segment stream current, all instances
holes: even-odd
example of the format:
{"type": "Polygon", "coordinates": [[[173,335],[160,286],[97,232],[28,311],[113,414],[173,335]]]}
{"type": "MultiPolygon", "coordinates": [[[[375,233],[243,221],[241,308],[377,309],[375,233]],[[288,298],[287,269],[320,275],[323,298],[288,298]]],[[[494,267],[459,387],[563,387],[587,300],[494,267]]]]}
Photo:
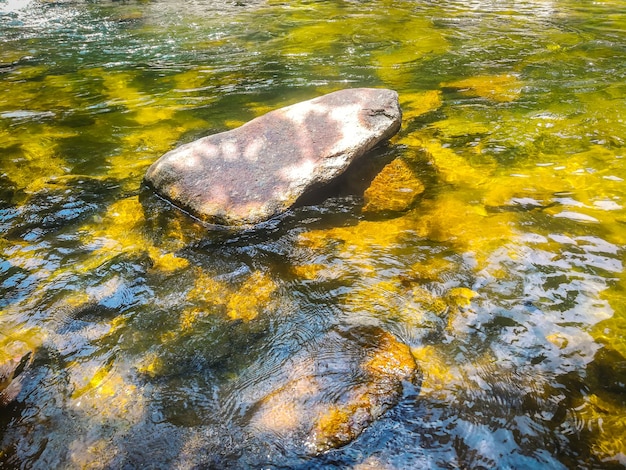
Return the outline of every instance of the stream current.
{"type": "MultiPolygon", "coordinates": [[[[623,263],[626,244],[626,1],[523,0],[515,1],[259,1],[161,0],[144,1],[0,0],[0,468],[321,468],[385,469],[514,468],[624,468],[626,464],[626,280],[623,263]],[[146,168],[164,152],[208,134],[232,129],[268,111],[345,87],[387,87],[398,91],[404,115],[401,132],[314,200],[307,201],[260,230],[234,234],[211,230],[153,196],[141,183],[146,168]],[[312,452],[308,436],[295,431],[312,411],[336,417],[346,410],[332,404],[350,402],[346,390],[382,390],[357,362],[390,338],[409,349],[420,375],[345,440],[312,452]]],[[[325,431],[341,425],[329,418],[325,431]]]]}

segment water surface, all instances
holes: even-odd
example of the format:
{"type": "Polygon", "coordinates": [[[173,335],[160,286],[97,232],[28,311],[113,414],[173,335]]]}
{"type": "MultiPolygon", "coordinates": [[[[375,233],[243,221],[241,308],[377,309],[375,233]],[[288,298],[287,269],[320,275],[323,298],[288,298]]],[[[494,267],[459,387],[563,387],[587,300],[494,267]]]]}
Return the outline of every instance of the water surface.
{"type": "MultiPolygon", "coordinates": [[[[293,1],[212,2],[208,0],[113,2],[0,1],[0,365],[11,372],[0,386],[5,407],[0,411],[0,467],[5,468],[474,468],[621,468],[626,465],[626,305],[624,296],[626,95],[626,2],[528,1],[293,1]],[[147,167],[166,151],[207,134],[231,129],[269,110],[338,89],[360,86],[393,88],[399,92],[404,114],[402,131],[321,197],[293,210],[264,229],[234,235],[211,231],[157,199],[140,184],[147,167]],[[419,382],[405,386],[397,402],[345,446],[316,453],[289,426],[298,420],[302,398],[287,392],[310,365],[336,364],[376,344],[387,333],[408,346],[420,369],[419,382]],[[360,330],[359,346],[337,346],[360,330]],[[263,428],[263,410],[269,408],[273,426],[263,428]]],[[[343,387],[362,386],[362,375],[329,374],[324,380],[323,403],[343,400],[343,387]]]]}

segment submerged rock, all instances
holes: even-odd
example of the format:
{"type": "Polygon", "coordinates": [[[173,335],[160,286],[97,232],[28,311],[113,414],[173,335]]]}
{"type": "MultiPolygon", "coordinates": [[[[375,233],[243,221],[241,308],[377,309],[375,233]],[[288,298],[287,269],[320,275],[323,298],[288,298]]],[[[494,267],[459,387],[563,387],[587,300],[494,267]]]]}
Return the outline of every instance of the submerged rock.
{"type": "Polygon", "coordinates": [[[365,205],[362,212],[369,213],[400,212],[404,212],[410,209],[420,195],[424,192],[425,188],[422,182],[405,160],[398,158],[389,163],[374,179],[371,184],[366,190],[364,194],[365,205]]]}
{"type": "Polygon", "coordinates": [[[402,122],[397,92],[385,89],[358,88],[339,91],[273,111],[253,120],[234,130],[205,137],[166,153],[148,169],[145,180],[162,196],[199,219],[211,223],[234,226],[254,225],[269,219],[289,209],[303,195],[326,184],[344,172],[353,161],[398,131],[402,122]]]}
{"type": "Polygon", "coordinates": [[[254,431],[254,435],[264,441],[279,439],[282,445],[304,444],[304,452],[316,454],[348,444],[359,436],[367,427],[401,399],[404,382],[418,382],[418,369],[409,347],[399,341],[391,334],[377,327],[356,327],[347,330],[337,329],[331,331],[320,340],[308,345],[302,352],[290,360],[282,374],[282,380],[266,390],[262,397],[252,405],[249,425],[254,431]]]}
{"type": "Polygon", "coordinates": [[[21,354],[4,360],[0,363],[0,409],[15,400],[21,390],[21,382],[19,378],[25,368],[30,364],[33,354],[31,350],[22,355],[21,354]]]}

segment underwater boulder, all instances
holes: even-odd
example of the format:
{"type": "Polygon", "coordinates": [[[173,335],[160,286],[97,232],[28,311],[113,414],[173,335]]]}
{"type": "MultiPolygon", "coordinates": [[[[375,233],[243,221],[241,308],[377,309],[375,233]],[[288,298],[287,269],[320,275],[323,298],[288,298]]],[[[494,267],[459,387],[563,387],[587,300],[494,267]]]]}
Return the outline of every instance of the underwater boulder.
{"type": "Polygon", "coordinates": [[[204,137],[166,153],[147,170],[145,180],[158,194],[192,215],[208,223],[231,226],[251,226],[267,220],[288,210],[304,195],[327,184],[344,172],[352,162],[380,143],[397,133],[401,124],[401,112],[396,91],[385,89],[358,88],[342,90],[272,111],[230,131],[204,137]]]}
{"type": "Polygon", "coordinates": [[[310,343],[299,353],[290,359],[281,373],[277,374],[281,378],[268,386],[267,380],[256,386],[266,390],[254,390],[257,400],[251,404],[248,416],[252,437],[264,442],[278,441],[279,447],[304,446],[297,453],[303,452],[315,455],[346,445],[354,440],[372,423],[401,400],[406,383],[417,385],[420,379],[417,365],[408,346],[400,342],[390,333],[372,325],[347,328],[335,328],[318,340],[310,343]]]}
{"type": "Polygon", "coordinates": [[[407,162],[401,158],[397,158],[384,167],[376,176],[368,188],[364,191],[364,203],[363,212],[368,213],[405,212],[412,208],[419,196],[424,192],[425,188],[422,182],[415,172],[407,162]]]}
{"type": "Polygon", "coordinates": [[[33,354],[32,350],[24,353],[7,359],[5,357],[0,364],[0,409],[14,401],[21,390],[21,381],[19,377],[27,366],[30,365],[33,354]]]}

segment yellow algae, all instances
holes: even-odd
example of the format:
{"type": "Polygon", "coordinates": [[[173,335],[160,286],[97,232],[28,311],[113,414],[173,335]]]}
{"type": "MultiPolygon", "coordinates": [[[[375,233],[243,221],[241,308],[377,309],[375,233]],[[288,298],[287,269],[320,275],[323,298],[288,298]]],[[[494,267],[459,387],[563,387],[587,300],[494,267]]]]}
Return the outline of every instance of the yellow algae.
{"type": "Polygon", "coordinates": [[[291,268],[292,272],[298,277],[307,280],[314,280],[319,277],[320,273],[327,267],[322,264],[308,263],[310,264],[294,265],[291,268]]]}
{"type": "Polygon", "coordinates": [[[140,374],[144,374],[152,377],[156,377],[162,374],[165,367],[165,365],[161,357],[154,353],[149,353],[136,365],[136,369],[140,374]]]}
{"type": "MultiPolygon", "coordinates": [[[[142,230],[145,220],[143,208],[137,196],[121,199],[113,203],[108,209],[102,220],[89,226],[82,228],[94,239],[106,239],[112,241],[114,246],[120,251],[136,249],[145,249],[148,247],[144,236],[142,230]]],[[[108,245],[107,249],[112,248],[108,245]]]]}
{"type": "Polygon", "coordinates": [[[410,380],[416,369],[416,363],[409,347],[405,344],[398,341],[394,336],[385,331],[379,338],[380,343],[376,348],[373,355],[361,364],[362,369],[374,377],[374,379],[383,377],[386,378],[394,376],[400,380],[410,380]]]}
{"type": "Polygon", "coordinates": [[[454,305],[461,307],[466,307],[470,305],[473,298],[477,297],[478,293],[469,288],[461,287],[457,287],[452,289],[448,292],[447,297],[454,305]]]}
{"type": "Polygon", "coordinates": [[[42,84],[42,92],[40,97],[42,102],[39,104],[46,107],[45,110],[62,108],[69,109],[80,109],[82,104],[77,97],[80,96],[75,89],[75,77],[67,75],[45,75],[42,84]]]}
{"type": "MultiPolygon", "coordinates": [[[[46,339],[47,335],[45,331],[37,327],[23,328],[7,328],[7,325],[5,324],[0,340],[0,365],[13,361],[19,361],[27,354],[36,350],[46,339]]],[[[3,313],[0,310],[0,315],[3,313]]]]}
{"type": "MultiPolygon", "coordinates": [[[[579,203],[576,211],[595,217],[605,217],[608,221],[615,218],[616,213],[613,209],[622,210],[621,204],[611,202],[620,189],[615,186],[620,182],[612,179],[616,172],[612,164],[619,161],[615,153],[594,147],[589,150],[571,155],[562,162],[553,157],[544,156],[546,163],[531,162],[509,167],[505,170],[501,170],[482,186],[483,191],[482,199],[486,206],[497,207],[512,204],[514,200],[522,200],[526,199],[538,208],[546,209],[546,213],[557,214],[564,210],[564,206],[559,204],[549,207],[555,198],[555,193],[570,193],[569,197],[564,199],[579,203]],[[601,168],[597,171],[588,171],[589,168],[601,168]],[[598,210],[605,207],[611,210],[598,210]],[[603,207],[603,201],[609,201],[603,207]]],[[[607,227],[614,226],[610,222],[607,227]]]]}
{"type": "Polygon", "coordinates": [[[166,220],[158,220],[158,230],[162,232],[161,243],[165,243],[170,251],[179,250],[186,246],[191,242],[206,236],[207,231],[205,226],[200,223],[195,221],[186,214],[181,211],[176,210],[169,214],[166,220]]]}
{"type": "Polygon", "coordinates": [[[546,199],[550,197],[551,193],[544,193],[538,185],[545,186],[547,180],[541,178],[541,173],[549,174],[550,170],[544,170],[539,173],[538,178],[529,179],[528,175],[521,175],[501,176],[487,183],[484,187],[484,192],[481,199],[485,206],[490,207],[499,207],[511,204],[514,198],[529,198],[528,200],[536,201],[538,205],[545,203],[546,199]]]}
{"type": "Polygon", "coordinates": [[[233,119],[228,119],[224,121],[224,125],[228,128],[230,129],[234,129],[240,127],[246,123],[246,121],[233,119]]]}
{"type": "MultiPolygon", "coordinates": [[[[478,296],[478,293],[468,288],[462,287],[457,287],[449,290],[445,297],[446,303],[449,308],[449,312],[447,326],[447,330],[452,334],[456,334],[458,328],[464,326],[466,323],[466,318],[467,314],[472,312],[472,299],[478,296]]],[[[493,273],[494,277],[505,276],[505,273],[493,273]]]]}
{"type": "Polygon", "coordinates": [[[0,64],[4,65],[8,65],[20,61],[23,57],[27,55],[25,51],[20,48],[14,47],[16,48],[3,47],[0,51],[0,64]]]}
{"type": "MultiPolygon", "coordinates": [[[[370,315],[374,315],[385,318],[408,320],[416,318],[421,319],[423,315],[423,311],[412,304],[398,284],[392,281],[381,281],[373,285],[354,290],[345,298],[344,302],[352,312],[366,312],[370,315]]],[[[370,276],[375,272],[372,268],[370,276]]]]}
{"type": "Polygon", "coordinates": [[[414,63],[423,58],[435,54],[440,54],[448,51],[449,45],[443,32],[435,28],[430,20],[415,16],[402,18],[398,21],[391,21],[385,33],[393,45],[389,47],[381,48],[372,55],[378,76],[389,86],[405,88],[407,83],[413,79],[413,73],[406,73],[414,67],[414,63]]]}
{"type": "Polygon", "coordinates": [[[320,453],[346,444],[354,440],[362,431],[372,418],[370,411],[372,405],[367,395],[361,395],[358,399],[345,406],[331,406],[330,408],[320,411],[311,434],[305,443],[309,451],[313,453],[320,453]]]}
{"type": "Polygon", "coordinates": [[[613,310],[611,317],[596,324],[593,329],[593,335],[597,342],[604,344],[621,355],[626,358],[626,272],[619,273],[619,280],[612,285],[609,289],[604,290],[600,295],[602,300],[608,301],[613,310]]]}
{"type": "Polygon", "coordinates": [[[282,105],[272,105],[265,103],[254,102],[250,102],[246,104],[247,109],[251,111],[255,117],[258,117],[276,109],[277,109],[282,105]]]}
{"type": "Polygon", "coordinates": [[[560,333],[552,333],[554,334],[547,335],[546,338],[549,341],[560,349],[564,349],[568,346],[569,342],[566,336],[565,336],[560,333]]]}
{"type": "Polygon", "coordinates": [[[178,257],[171,253],[163,253],[160,249],[150,246],[148,250],[149,255],[153,263],[152,268],[162,272],[172,272],[189,266],[189,262],[187,259],[178,257]]]}
{"type": "Polygon", "coordinates": [[[183,332],[191,330],[200,318],[206,314],[204,310],[197,308],[190,308],[183,311],[180,316],[180,327],[183,332]]]}
{"type": "MultiPolygon", "coordinates": [[[[339,259],[345,261],[336,263],[319,273],[326,278],[331,279],[370,278],[375,277],[377,270],[377,258],[376,253],[386,252],[401,243],[416,236],[416,215],[409,212],[402,216],[391,220],[373,221],[363,220],[355,225],[351,226],[309,231],[299,235],[298,244],[313,250],[326,252],[330,249],[334,251],[339,259]]],[[[359,295],[350,300],[359,303],[359,295]]]]}
{"type": "Polygon", "coordinates": [[[299,55],[329,50],[343,38],[351,38],[350,24],[342,21],[329,20],[322,22],[313,22],[291,29],[284,40],[284,45],[282,49],[283,54],[290,55],[299,55]]]}
{"type": "MultiPolygon", "coordinates": [[[[403,285],[402,281],[382,281],[372,285],[360,287],[353,290],[344,300],[347,310],[358,315],[366,314],[383,320],[398,322],[410,326],[423,327],[432,323],[436,317],[440,318],[446,315],[449,309],[445,299],[420,286],[414,286],[408,289],[403,285]]],[[[375,276],[375,269],[366,275],[370,277],[375,276]]]]}
{"type": "Polygon", "coordinates": [[[139,124],[143,126],[150,125],[163,121],[172,119],[176,111],[177,108],[160,106],[149,106],[143,105],[132,112],[131,117],[139,124]]]}
{"type": "Polygon", "coordinates": [[[122,11],[114,18],[118,21],[133,21],[140,20],[144,18],[144,13],[140,10],[132,10],[128,11],[122,11]]]}
{"type": "Polygon", "coordinates": [[[29,80],[40,77],[45,75],[49,69],[49,67],[45,65],[31,65],[29,66],[23,65],[13,71],[9,77],[10,81],[14,79],[19,83],[24,84],[30,83],[26,81],[29,80]]]}
{"type": "MultiPolygon", "coordinates": [[[[144,409],[144,399],[137,386],[127,382],[117,369],[112,366],[112,360],[110,365],[99,368],[92,380],[97,383],[90,382],[81,390],[75,391],[72,395],[70,404],[75,413],[81,413],[80,418],[89,420],[93,425],[104,425],[123,432],[129,429],[143,417],[144,409]]],[[[75,374],[81,372],[81,365],[73,367],[75,374]]]]}
{"type": "Polygon", "coordinates": [[[364,194],[365,204],[363,208],[363,212],[378,212],[393,211],[397,212],[409,210],[419,196],[425,189],[423,183],[416,175],[414,170],[402,158],[397,158],[382,169],[380,173],[376,176],[364,194]]]}
{"type": "Polygon", "coordinates": [[[119,448],[111,443],[110,440],[105,438],[87,441],[83,438],[72,442],[69,446],[68,450],[69,458],[74,466],[83,470],[94,470],[111,468],[113,460],[119,453],[119,448]]]}
{"type": "Polygon", "coordinates": [[[515,221],[514,214],[507,212],[488,214],[482,205],[460,199],[457,193],[443,193],[438,199],[428,201],[420,206],[421,215],[415,222],[415,230],[421,236],[435,241],[451,243],[465,251],[472,251],[479,262],[485,261],[488,256],[497,248],[509,242],[515,236],[512,227],[515,221]]]}
{"type": "Polygon", "coordinates": [[[447,139],[459,137],[476,136],[481,136],[491,134],[492,130],[489,126],[475,119],[468,115],[463,115],[446,119],[435,122],[430,125],[430,128],[436,131],[437,135],[441,136],[442,139],[447,139]]]}
{"type": "Polygon", "coordinates": [[[70,168],[64,159],[58,153],[58,143],[63,139],[77,135],[74,131],[45,125],[37,127],[37,131],[26,131],[10,137],[9,143],[13,143],[18,148],[10,150],[0,164],[1,171],[9,176],[11,180],[19,189],[24,189],[28,194],[40,191],[51,178],[62,176],[70,173],[70,168]]]}
{"type": "MultiPolygon", "coordinates": [[[[192,301],[215,306],[225,306],[227,315],[233,320],[239,319],[249,321],[257,317],[260,312],[267,308],[277,287],[273,280],[265,274],[259,271],[255,271],[242,284],[236,292],[225,284],[215,280],[209,275],[203,274],[199,275],[194,286],[187,295],[187,299],[192,301]]],[[[192,323],[197,319],[193,312],[188,312],[189,318],[180,321],[192,323]]]]}
{"type": "Polygon", "coordinates": [[[424,396],[436,400],[446,401],[452,388],[458,379],[458,375],[459,371],[452,367],[445,361],[444,357],[436,347],[427,345],[411,348],[411,352],[422,374],[422,380],[420,388],[420,396],[424,396]]]}
{"type": "Polygon", "coordinates": [[[164,344],[170,342],[175,341],[180,338],[180,331],[171,330],[169,331],[164,332],[158,336],[159,341],[164,344]]]}
{"type": "Polygon", "coordinates": [[[444,258],[433,257],[418,263],[411,266],[410,270],[400,275],[399,280],[406,285],[414,282],[424,282],[441,281],[447,272],[451,272],[457,269],[457,265],[454,263],[444,258]]]}
{"type": "Polygon", "coordinates": [[[20,376],[21,370],[31,364],[37,347],[44,341],[43,337],[35,341],[31,339],[32,329],[28,330],[23,330],[11,331],[11,327],[6,322],[3,326],[3,333],[0,340],[0,408],[7,404],[12,402],[19,394],[22,388],[22,382],[20,376]]]}
{"type": "Polygon", "coordinates": [[[351,15],[344,15],[343,9],[332,3],[320,3],[315,6],[315,16],[324,17],[326,21],[320,22],[311,17],[311,4],[295,4],[291,3],[289,11],[289,20],[293,26],[284,34],[280,35],[275,47],[285,55],[301,56],[322,51],[327,53],[334,49],[342,48],[347,44],[351,44],[353,35],[359,32],[359,18],[351,15]]]}
{"type": "Polygon", "coordinates": [[[356,411],[359,405],[352,405],[352,406],[341,407],[333,406],[328,409],[323,411],[317,420],[315,427],[312,434],[312,438],[307,444],[318,452],[326,450],[339,444],[348,442],[354,439],[362,429],[355,430],[351,422],[356,411]]]}
{"type": "Polygon", "coordinates": [[[399,99],[402,111],[402,119],[406,122],[429,112],[436,110],[442,106],[442,93],[438,90],[428,90],[430,91],[411,93],[404,93],[400,95],[399,99]]]}
{"type": "Polygon", "coordinates": [[[193,288],[187,293],[187,299],[194,302],[200,302],[215,305],[225,304],[230,293],[229,287],[224,283],[216,280],[211,276],[203,272],[199,271],[196,276],[196,280],[193,288]]]}
{"type": "Polygon", "coordinates": [[[6,80],[0,81],[0,93],[2,93],[3,101],[0,105],[0,110],[5,111],[36,110],[47,112],[51,109],[43,107],[39,100],[42,96],[41,91],[41,84],[36,82],[32,82],[24,80],[20,77],[14,77],[17,79],[12,81],[6,80]]]}
{"type": "MultiPolygon", "coordinates": [[[[74,384],[74,390],[72,394],[73,399],[79,398],[82,395],[96,388],[101,386],[111,370],[113,365],[113,361],[108,361],[102,365],[95,365],[95,370],[91,370],[93,375],[84,375],[79,379],[73,376],[74,384]]],[[[88,373],[89,369],[85,370],[85,365],[80,365],[74,364],[74,367],[84,373],[88,373]]],[[[105,396],[109,394],[110,390],[108,387],[104,392],[105,396]]]]}
{"type": "Polygon", "coordinates": [[[208,74],[209,70],[205,69],[194,68],[177,74],[172,77],[176,91],[195,91],[204,88],[208,80],[211,76],[208,74]]]}
{"type": "Polygon", "coordinates": [[[625,461],[626,457],[626,421],[624,417],[626,410],[620,397],[614,399],[601,397],[596,394],[591,394],[585,398],[585,402],[582,406],[575,408],[576,420],[582,420],[586,425],[587,430],[593,433],[591,451],[603,461],[617,460],[625,461]]]}
{"type": "Polygon", "coordinates": [[[473,187],[480,186],[490,179],[495,168],[495,165],[482,165],[479,167],[475,167],[470,164],[467,159],[458,154],[450,148],[443,146],[439,140],[432,138],[424,138],[421,142],[421,147],[427,154],[442,181],[453,184],[458,184],[473,187]]]}
{"type": "Polygon", "coordinates": [[[73,83],[75,77],[68,75],[46,75],[47,67],[20,67],[8,76],[7,80],[0,81],[0,91],[3,97],[3,101],[0,105],[0,110],[12,111],[41,112],[43,116],[52,117],[59,111],[81,108],[82,104],[78,98],[73,83]]]}
{"type": "MultiPolygon", "coordinates": [[[[143,163],[145,164],[152,163],[157,157],[171,149],[181,134],[185,132],[188,128],[168,122],[139,129],[135,129],[122,138],[122,142],[127,153],[122,153],[121,156],[126,161],[122,163],[133,165],[133,158],[137,160],[137,155],[147,154],[152,161],[143,163]]],[[[194,121],[194,125],[198,125],[198,121],[194,121]]],[[[122,174],[119,176],[128,176],[122,174]]]]}
{"type": "Polygon", "coordinates": [[[122,253],[128,253],[143,252],[152,246],[151,242],[146,237],[144,233],[145,218],[142,205],[136,196],[118,200],[110,205],[105,215],[97,218],[80,227],[79,231],[85,243],[92,244],[95,248],[90,256],[70,266],[61,269],[59,273],[66,269],[74,272],[89,272],[114,257],[122,253]]]}
{"type": "Polygon", "coordinates": [[[422,309],[432,312],[438,315],[444,315],[448,310],[448,304],[440,297],[432,293],[426,289],[420,286],[414,286],[410,291],[411,297],[414,303],[421,306],[422,309]]]}
{"type": "Polygon", "coordinates": [[[294,275],[303,280],[326,280],[324,281],[341,279],[348,271],[348,270],[344,263],[325,264],[313,263],[309,263],[305,264],[293,264],[291,267],[291,271],[294,275]]]}
{"type": "Polygon", "coordinates": [[[442,83],[441,86],[445,88],[453,88],[466,95],[484,98],[501,103],[512,102],[519,98],[523,87],[523,83],[516,74],[503,74],[501,75],[482,75],[450,82],[442,83]]]}
{"type": "Polygon", "coordinates": [[[83,291],[79,292],[75,292],[71,295],[66,295],[64,298],[64,302],[68,307],[73,308],[77,308],[83,306],[88,303],[91,299],[90,295],[86,292],[83,291]]]}
{"type": "Polygon", "coordinates": [[[255,271],[244,282],[240,287],[238,291],[231,295],[227,303],[227,315],[233,320],[240,319],[246,321],[250,321],[257,317],[262,310],[267,307],[270,300],[277,287],[273,280],[268,276],[260,271],[255,271]]]}
{"type": "Polygon", "coordinates": [[[415,219],[409,215],[390,220],[376,221],[361,221],[355,225],[346,227],[339,227],[323,230],[314,230],[300,234],[299,243],[312,248],[328,248],[329,242],[334,240],[340,242],[342,251],[362,254],[367,253],[371,255],[371,250],[377,247],[388,247],[399,241],[402,236],[408,236],[415,233],[415,219]]]}
{"type": "Polygon", "coordinates": [[[137,89],[132,84],[136,76],[128,72],[118,72],[110,70],[106,70],[99,68],[88,69],[83,72],[89,77],[101,80],[104,93],[109,100],[109,105],[122,105],[130,109],[139,105],[142,101],[146,100],[146,96],[137,89]]]}

